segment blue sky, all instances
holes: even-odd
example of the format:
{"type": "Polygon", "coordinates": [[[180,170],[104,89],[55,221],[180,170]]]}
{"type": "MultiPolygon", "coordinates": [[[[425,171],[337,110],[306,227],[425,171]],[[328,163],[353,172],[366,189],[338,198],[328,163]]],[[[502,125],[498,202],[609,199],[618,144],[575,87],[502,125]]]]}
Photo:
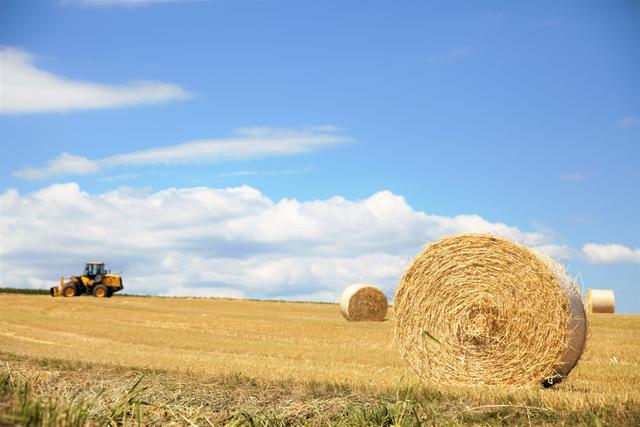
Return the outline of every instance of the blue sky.
{"type": "Polygon", "coordinates": [[[2,55],[0,190],[3,194],[2,285],[44,286],[66,268],[74,273],[89,255],[103,258],[123,273],[134,291],[177,294],[334,299],[348,281],[368,280],[380,284],[390,296],[404,265],[425,243],[446,234],[471,231],[496,232],[547,251],[584,279],[585,287],[615,289],[620,312],[640,312],[640,49],[640,4],[632,1],[513,2],[195,1],[4,1],[0,3],[0,40],[2,55]],[[146,285],[151,271],[168,278],[160,289],[146,285]],[[160,225],[129,228],[141,216],[151,222],[166,213],[160,225]],[[270,286],[254,285],[267,277],[270,286]],[[198,273],[181,274],[179,266],[198,273]],[[14,283],[29,276],[30,283],[14,283]]]}

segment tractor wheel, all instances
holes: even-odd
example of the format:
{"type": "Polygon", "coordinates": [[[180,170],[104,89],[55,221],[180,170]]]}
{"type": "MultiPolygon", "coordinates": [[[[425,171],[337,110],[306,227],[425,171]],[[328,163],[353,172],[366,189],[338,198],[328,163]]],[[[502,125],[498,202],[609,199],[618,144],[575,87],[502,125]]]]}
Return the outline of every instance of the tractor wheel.
{"type": "Polygon", "coordinates": [[[78,295],[77,289],[76,289],[75,285],[68,285],[63,288],[62,293],[64,297],[73,297],[78,295]]]}
{"type": "Polygon", "coordinates": [[[107,287],[103,285],[95,285],[93,289],[93,295],[98,298],[102,298],[109,297],[109,291],[107,287]]]}

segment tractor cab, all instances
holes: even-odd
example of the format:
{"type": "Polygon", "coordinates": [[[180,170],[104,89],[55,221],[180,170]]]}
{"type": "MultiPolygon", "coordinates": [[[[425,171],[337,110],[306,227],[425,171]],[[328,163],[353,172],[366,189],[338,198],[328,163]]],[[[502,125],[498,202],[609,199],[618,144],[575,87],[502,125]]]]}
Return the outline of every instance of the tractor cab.
{"type": "Polygon", "coordinates": [[[84,269],[83,275],[92,279],[94,279],[99,276],[100,278],[106,273],[105,266],[104,262],[87,262],[84,269]]]}

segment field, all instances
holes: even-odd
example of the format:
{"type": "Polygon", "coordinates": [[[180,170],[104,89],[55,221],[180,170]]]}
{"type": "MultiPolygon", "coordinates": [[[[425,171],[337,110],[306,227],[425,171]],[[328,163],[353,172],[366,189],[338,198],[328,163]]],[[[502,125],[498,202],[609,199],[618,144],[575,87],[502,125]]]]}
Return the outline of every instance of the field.
{"type": "Polygon", "coordinates": [[[343,320],[336,305],[324,304],[245,301],[221,299],[154,298],[117,296],[106,301],[84,296],[71,299],[0,293],[0,424],[93,424],[258,425],[394,425],[523,424],[640,425],[640,315],[593,315],[586,353],[568,379],[554,388],[457,387],[419,384],[400,356],[393,342],[393,319],[380,323],[354,323],[343,320]]]}

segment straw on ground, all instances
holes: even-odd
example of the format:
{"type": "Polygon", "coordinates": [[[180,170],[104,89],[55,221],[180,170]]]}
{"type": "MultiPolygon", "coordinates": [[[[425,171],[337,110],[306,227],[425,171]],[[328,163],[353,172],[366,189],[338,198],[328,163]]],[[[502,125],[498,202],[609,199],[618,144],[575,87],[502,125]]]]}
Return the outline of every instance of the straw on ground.
{"type": "Polygon", "coordinates": [[[592,315],[588,346],[579,365],[564,382],[550,390],[537,387],[523,389],[445,385],[424,386],[406,367],[393,340],[393,313],[388,322],[346,322],[335,304],[280,303],[215,299],[182,299],[115,297],[106,304],[93,298],[55,299],[45,296],[0,294],[0,415],[13,416],[24,410],[25,414],[39,413],[55,400],[54,414],[82,420],[84,416],[100,425],[142,414],[143,424],[189,425],[185,418],[197,425],[283,425],[415,425],[419,422],[440,425],[512,423],[522,425],[535,424],[638,425],[640,420],[640,315],[592,315]],[[7,371],[5,361],[10,368],[14,382],[1,383],[7,371]],[[30,382],[29,394],[22,393],[22,380],[30,382]],[[140,384],[132,391],[132,387],[143,374],[140,384]]]}

